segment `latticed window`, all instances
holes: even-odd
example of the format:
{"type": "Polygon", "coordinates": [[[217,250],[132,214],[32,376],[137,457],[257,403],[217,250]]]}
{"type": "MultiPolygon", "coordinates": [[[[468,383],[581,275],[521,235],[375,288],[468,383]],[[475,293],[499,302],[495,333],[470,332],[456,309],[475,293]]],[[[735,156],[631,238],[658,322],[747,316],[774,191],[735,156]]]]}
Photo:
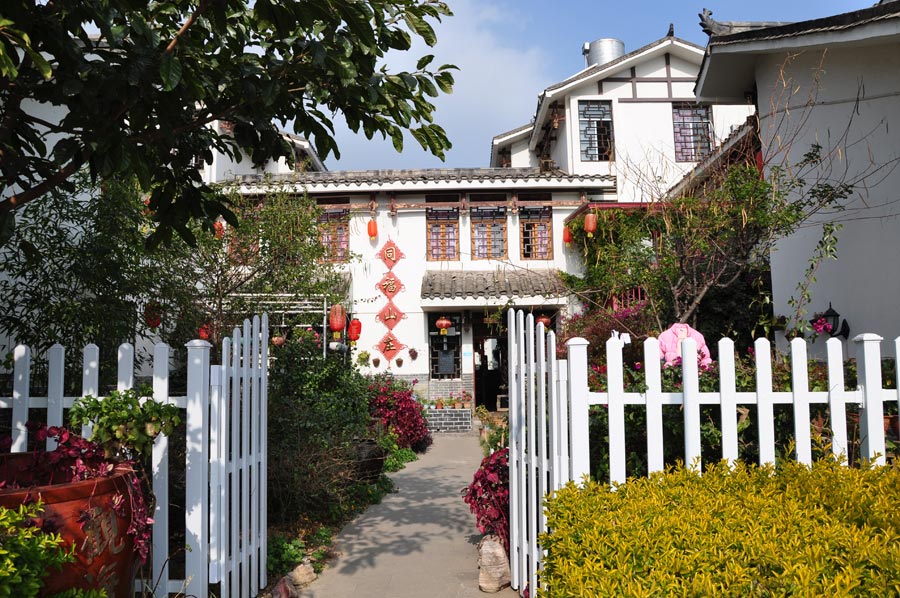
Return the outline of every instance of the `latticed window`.
{"type": "Polygon", "coordinates": [[[426,215],[427,241],[428,247],[427,260],[459,260],[459,217],[457,208],[428,208],[426,215]]]}
{"type": "Polygon", "coordinates": [[[472,234],[472,259],[500,259],[506,257],[506,213],[504,208],[471,208],[470,215],[472,234]]]}
{"type": "Polygon", "coordinates": [[[605,100],[581,100],[578,102],[581,161],[609,161],[613,159],[613,144],[614,140],[611,101],[605,100]]]}
{"type": "Polygon", "coordinates": [[[325,260],[332,262],[343,262],[348,260],[349,256],[349,210],[329,210],[320,214],[318,224],[320,242],[325,249],[325,260]]]}
{"type": "Polygon", "coordinates": [[[540,208],[522,208],[519,212],[521,247],[521,259],[531,259],[548,260],[553,258],[552,245],[552,210],[548,207],[540,208]]]}
{"type": "Polygon", "coordinates": [[[673,113],[675,156],[677,162],[698,162],[710,153],[711,147],[712,132],[709,107],[682,103],[673,105],[673,113]]]}

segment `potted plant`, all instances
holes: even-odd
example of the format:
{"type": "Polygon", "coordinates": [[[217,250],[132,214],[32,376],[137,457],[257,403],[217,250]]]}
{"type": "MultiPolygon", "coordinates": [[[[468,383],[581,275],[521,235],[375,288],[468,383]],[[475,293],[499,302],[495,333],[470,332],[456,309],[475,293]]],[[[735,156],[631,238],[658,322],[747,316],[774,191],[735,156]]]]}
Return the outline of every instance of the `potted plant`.
{"type": "Polygon", "coordinates": [[[48,437],[56,439],[57,447],[51,451],[38,450],[0,456],[0,506],[16,510],[37,500],[43,509],[31,523],[42,531],[58,533],[74,558],[57,573],[49,571],[39,595],[48,596],[72,589],[105,590],[107,596],[133,595],[133,582],[138,562],[144,562],[149,554],[153,504],[148,484],[142,482],[137,475],[145,471],[140,458],[149,455],[153,440],[161,432],[169,433],[179,422],[177,407],[146,400],[142,405],[137,391],[129,390],[101,399],[89,397],[77,400],[70,417],[75,424],[89,420],[93,422],[94,443],[62,427],[29,424],[38,442],[43,443],[48,437]]]}
{"type": "Polygon", "coordinates": [[[442,398],[438,398],[435,402],[435,408],[441,410],[444,408],[444,403],[442,398]]]}
{"type": "Polygon", "coordinates": [[[369,362],[370,357],[370,353],[366,350],[362,350],[357,354],[356,361],[359,366],[367,366],[369,362]]]}
{"type": "Polygon", "coordinates": [[[472,409],[473,399],[472,394],[467,391],[463,391],[462,396],[462,407],[465,409],[472,409]]]}

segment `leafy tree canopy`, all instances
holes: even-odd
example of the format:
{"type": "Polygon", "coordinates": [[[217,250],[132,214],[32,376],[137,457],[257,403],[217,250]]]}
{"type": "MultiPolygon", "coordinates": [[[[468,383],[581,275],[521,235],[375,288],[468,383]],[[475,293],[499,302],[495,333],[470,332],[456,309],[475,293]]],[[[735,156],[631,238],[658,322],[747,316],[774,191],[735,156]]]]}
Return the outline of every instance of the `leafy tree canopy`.
{"type": "Polygon", "coordinates": [[[339,156],[332,119],[340,112],[352,131],[390,136],[398,152],[403,148],[403,131],[408,129],[422,146],[441,158],[450,143],[443,128],[433,123],[433,98],[452,91],[452,65],[433,67],[431,54],[421,57],[414,72],[390,73],[381,60],[389,50],[408,51],[416,36],[432,47],[437,41],[431,23],[452,14],[444,2],[437,0],[180,0],[149,2],[130,0],[74,0],[36,3],[32,0],[5,0],[0,8],[0,174],[6,187],[15,191],[0,200],[1,240],[12,232],[11,210],[57,188],[72,191],[71,177],[85,165],[94,179],[134,174],[143,190],[151,193],[150,207],[158,224],[153,240],[169,239],[173,230],[191,241],[190,219],[204,220],[208,229],[217,216],[236,221],[223,195],[203,183],[193,161],[199,156],[211,162],[213,149],[240,160],[242,149],[256,164],[290,154],[274,123],[293,121],[294,132],[311,139],[323,160],[332,152],[339,156]],[[208,125],[218,119],[233,123],[233,135],[224,135],[208,125]]]}

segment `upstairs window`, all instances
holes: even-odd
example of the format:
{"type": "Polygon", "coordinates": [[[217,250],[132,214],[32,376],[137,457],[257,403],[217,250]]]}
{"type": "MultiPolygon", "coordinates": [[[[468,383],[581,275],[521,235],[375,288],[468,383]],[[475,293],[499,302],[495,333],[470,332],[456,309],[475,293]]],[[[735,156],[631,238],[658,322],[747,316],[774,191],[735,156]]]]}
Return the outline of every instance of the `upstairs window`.
{"type": "Polygon", "coordinates": [[[613,142],[614,142],[611,100],[580,100],[578,103],[581,161],[611,161],[614,155],[613,142]]]}
{"type": "Polygon", "coordinates": [[[549,207],[542,208],[521,208],[519,212],[521,246],[521,260],[548,260],[553,258],[552,245],[552,213],[549,207]]]}
{"type": "Polygon", "coordinates": [[[676,162],[699,162],[709,154],[711,150],[712,131],[709,107],[692,104],[680,103],[673,105],[674,142],[676,162]]]}
{"type": "Polygon", "coordinates": [[[506,212],[504,208],[471,208],[470,215],[472,234],[472,259],[501,259],[506,257],[506,212]]]}
{"type": "Polygon", "coordinates": [[[428,208],[426,213],[427,257],[428,261],[445,260],[459,260],[459,217],[457,208],[428,208]]]}
{"type": "Polygon", "coordinates": [[[349,257],[349,210],[327,210],[320,214],[318,221],[319,237],[321,243],[325,249],[325,261],[334,262],[346,262],[349,257]]]}

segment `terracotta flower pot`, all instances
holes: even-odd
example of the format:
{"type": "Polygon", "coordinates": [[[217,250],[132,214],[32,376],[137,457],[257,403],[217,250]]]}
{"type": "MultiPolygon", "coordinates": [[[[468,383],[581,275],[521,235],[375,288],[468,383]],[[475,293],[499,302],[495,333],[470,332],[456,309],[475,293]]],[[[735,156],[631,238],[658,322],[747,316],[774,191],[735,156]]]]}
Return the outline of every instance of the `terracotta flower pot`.
{"type": "MultiPolygon", "coordinates": [[[[45,507],[42,516],[36,523],[40,527],[60,534],[66,543],[75,548],[75,561],[64,566],[61,572],[50,571],[39,596],[51,596],[66,590],[76,588],[88,589],[102,587],[110,597],[132,595],[138,560],[132,537],[126,533],[132,522],[132,497],[135,490],[131,484],[133,472],[127,465],[119,465],[110,477],[27,488],[0,490],[0,506],[13,509],[28,501],[41,501],[45,507]]],[[[6,480],[16,478],[20,486],[29,482],[29,468],[34,460],[30,453],[0,455],[0,479],[6,480]]]]}

